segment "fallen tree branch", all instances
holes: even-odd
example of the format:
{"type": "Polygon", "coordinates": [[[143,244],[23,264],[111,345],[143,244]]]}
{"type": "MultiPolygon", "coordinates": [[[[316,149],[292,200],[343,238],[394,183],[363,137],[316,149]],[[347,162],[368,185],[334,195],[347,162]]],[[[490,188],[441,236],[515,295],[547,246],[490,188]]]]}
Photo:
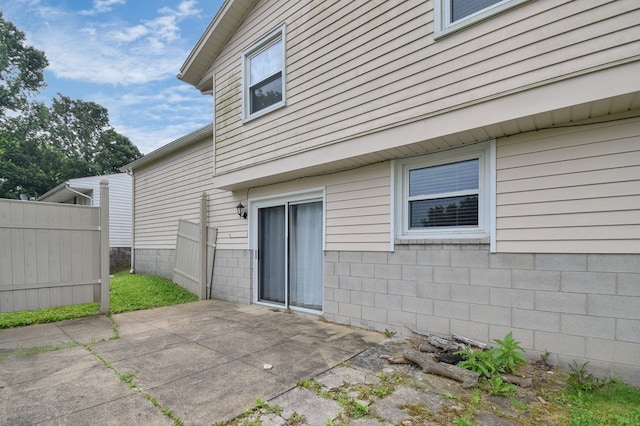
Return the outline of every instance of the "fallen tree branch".
{"type": "Polygon", "coordinates": [[[425,336],[428,343],[436,347],[449,351],[459,350],[463,350],[467,347],[461,343],[455,342],[449,339],[443,338],[434,335],[425,336]]]}
{"type": "Polygon", "coordinates": [[[525,378],[512,375],[505,374],[501,374],[503,375],[500,375],[501,379],[505,382],[513,384],[523,388],[531,388],[533,383],[531,378],[525,378]]]}
{"type": "Polygon", "coordinates": [[[428,343],[425,342],[425,343],[420,344],[418,348],[419,351],[425,353],[432,353],[437,352],[438,349],[432,345],[428,343]]]}
{"type": "Polygon", "coordinates": [[[478,382],[479,375],[476,373],[453,365],[436,362],[429,356],[417,351],[409,349],[406,349],[403,353],[404,358],[419,365],[425,373],[434,374],[449,378],[461,382],[462,387],[466,389],[476,386],[478,382]]]}
{"type": "Polygon", "coordinates": [[[475,347],[482,349],[487,349],[488,345],[485,343],[475,340],[453,333],[452,334],[452,338],[457,341],[475,347]]]}
{"type": "Polygon", "coordinates": [[[390,364],[408,364],[410,363],[407,359],[406,360],[402,354],[397,354],[395,355],[380,355],[380,358],[383,359],[387,360],[390,364]]]}

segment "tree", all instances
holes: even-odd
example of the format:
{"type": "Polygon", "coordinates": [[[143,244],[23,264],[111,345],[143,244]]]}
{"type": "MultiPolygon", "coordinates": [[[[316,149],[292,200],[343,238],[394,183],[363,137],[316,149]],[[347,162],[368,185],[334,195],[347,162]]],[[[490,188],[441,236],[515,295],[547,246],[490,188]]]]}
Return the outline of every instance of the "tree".
{"type": "Polygon", "coordinates": [[[116,132],[110,124],[107,109],[96,103],[77,100],[58,94],[49,107],[30,99],[44,86],[44,69],[48,64],[44,53],[25,44],[25,36],[11,22],[5,21],[0,11],[0,198],[17,198],[23,193],[33,196],[44,193],[63,181],[73,178],[114,173],[122,166],[140,157],[141,153],[128,138],[116,132]]]}
{"type": "Polygon", "coordinates": [[[58,97],[53,99],[49,112],[49,120],[47,129],[50,145],[64,156],[63,166],[65,179],[88,176],[116,173],[120,167],[140,157],[141,154],[128,138],[116,132],[109,123],[109,118],[107,109],[97,103],[75,100],[58,93],[58,97]]]}
{"type": "Polygon", "coordinates": [[[0,119],[4,117],[7,110],[14,111],[21,111],[28,102],[29,96],[36,94],[45,86],[44,77],[44,70],[48,64],[45,53],[25,44],[25,34],[17,29],[13,23],[5,20],[0,10],[0,119]]]}
{"type": "Polygon", "coordinates": [[[7,118],[0,133],[0,198],[17,198],[23,193],[32,196],[43,193],[55,185],[58,177],[51,171],[56,169],[58,162],[58,154],[51,150],[44,143],[43,124],[46,120],[48,113],[46,108],[43,104],[32,103],[21,115],[7,118]]]}

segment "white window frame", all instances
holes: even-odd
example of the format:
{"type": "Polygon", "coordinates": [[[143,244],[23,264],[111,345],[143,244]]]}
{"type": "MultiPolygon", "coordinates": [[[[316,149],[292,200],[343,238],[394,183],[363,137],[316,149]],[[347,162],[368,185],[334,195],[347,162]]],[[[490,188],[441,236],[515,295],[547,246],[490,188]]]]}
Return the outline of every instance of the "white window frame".
{"type": "Polygon", "coordinates": [[[399,240],[485,238],[493,236],[492,230],[495,219],[495,191],[495,140],[493,140],[465,147],[423,156],[406,158],[394,161],[394,182],[395,192],[394,196],[395,238],[399,240]],[[479,159],[478,217],[478,227],[450,227],[409,229],[409,170],[453,163],[473,159],[479,159]]]}
{"type": "Polygon", "coordinates": [[[504,0],[494,4],[458,20],[459,21],[451,22],[451,4],[452,0],[434,0],[434,39],[443,37],[453,32],[457,31],[509,9],[519,5],[530,0],[504,0]]]}
{"type": "Polygon", "coordinates": [[[242,109],[243,121],[249,121],[266,114],[274,110],[285,106],[286,101],[286,27],[287,26],[283,25],[271,32],[249,48],[242,52],[242,109]],[[282,97],[281,101],[252,114],[250,110],[250,59],[282,39],[282,97]]]}

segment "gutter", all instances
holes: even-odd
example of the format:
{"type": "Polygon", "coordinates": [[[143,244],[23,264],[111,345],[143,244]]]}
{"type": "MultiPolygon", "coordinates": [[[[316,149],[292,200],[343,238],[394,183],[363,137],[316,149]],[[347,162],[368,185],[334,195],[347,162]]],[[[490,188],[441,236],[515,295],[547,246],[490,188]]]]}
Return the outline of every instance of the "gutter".
{"type": "Polygon", "coordinates": [[[73,193],[89,199],[90,201],[90,205],[93,206],[94,206],[93,198],[87,195],[75,190],[70,187],[68,182],[66,182],[65,185],[65,189],[73,193]]]}

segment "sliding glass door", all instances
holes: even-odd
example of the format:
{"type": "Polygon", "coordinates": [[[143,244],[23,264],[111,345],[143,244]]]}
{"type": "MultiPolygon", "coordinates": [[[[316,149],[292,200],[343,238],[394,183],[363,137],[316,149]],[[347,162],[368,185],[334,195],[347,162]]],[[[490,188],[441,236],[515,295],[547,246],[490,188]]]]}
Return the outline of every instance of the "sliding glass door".
{"type": "Polygon", "coordinates": [[[317,311],[322,311],[322,267],[323,263],[322,242],[323,218],[322,201],[310,201],[306,202],[287,202],[278,205],[258,208],[258,236],[257,240],[258,256],[257,268],[258,272],[258,301],[286,306],[317,311]]]}

